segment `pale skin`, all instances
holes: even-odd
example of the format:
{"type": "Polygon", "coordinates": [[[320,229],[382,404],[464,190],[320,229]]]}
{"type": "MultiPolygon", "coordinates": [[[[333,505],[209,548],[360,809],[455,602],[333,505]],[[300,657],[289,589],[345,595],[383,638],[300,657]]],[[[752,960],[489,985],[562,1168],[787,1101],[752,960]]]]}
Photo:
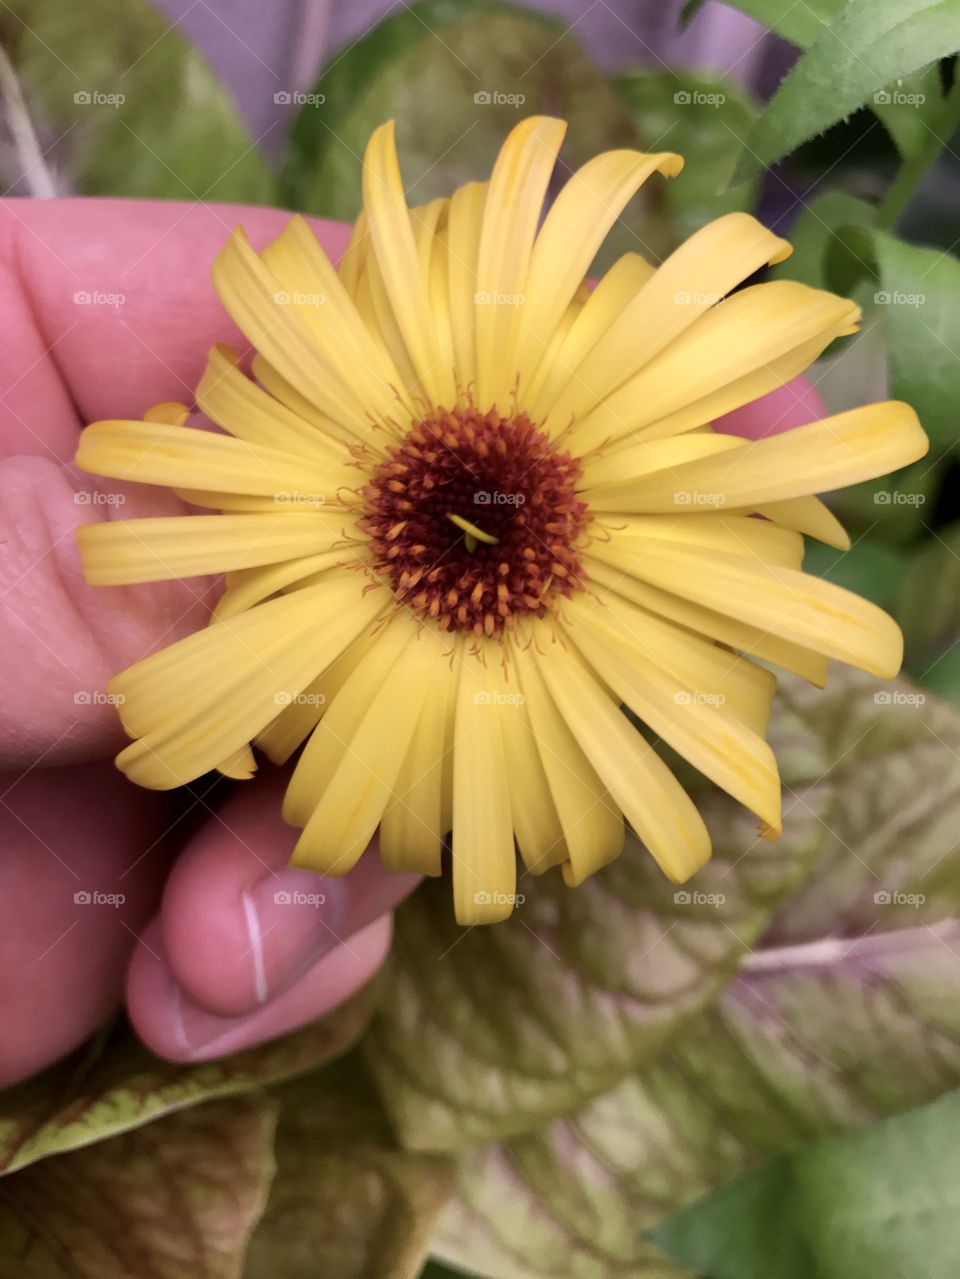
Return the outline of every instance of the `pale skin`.
{"type": "MultiPolygon", "coordinates": [[[[258,248],[280,230],[287,215],[277,210],[103,200],[0,201],[0,809],[0,1088],[32,1075],[79,1045],[123,1003],[138,1036],[159,1055],[176,1060],[204,1060],[262,1042],[321,1016],[357,991],[380,966],[390,943],[392,910],[417,881],[385,872],[371,854],[339,882],[283,872],[297,833],[279,817],[285,775],[265,764],[253,782],[215,788],[202,779],[190,794],[146,792],[124,781],[111,759],[124,740],[115,708],[101,697],[110,674],[203,624],[218,584],[202,580],[103,589],[83,582],[73,530],[86,521],[175,513],[179,502],[161,490],[96,481],[70,465],[81,427],[96,418],[139,418],[152,403],[190,400],[210,346],[217,340],[248,348],[225,314],[209,281],[210,262],[238,221],[258,248]]],[[[751,435],[808,421],[823,411],[814,393],[796,384],[729,418],[727,428],[751,435]]],[[[346,227],[315,221],[324,248],[335,257],[346,243],[346,227]]]]}

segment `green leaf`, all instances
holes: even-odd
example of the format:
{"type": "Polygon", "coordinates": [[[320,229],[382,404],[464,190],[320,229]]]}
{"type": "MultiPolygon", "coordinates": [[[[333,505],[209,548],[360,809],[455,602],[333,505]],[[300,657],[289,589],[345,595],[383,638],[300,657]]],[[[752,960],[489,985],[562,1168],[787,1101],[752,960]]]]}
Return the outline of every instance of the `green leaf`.
{"type": "Polygon", "coordinates": [[[121,196],[271,203],[275,192],[272,175],[226,93],[194,47],[145,0],[86,0],[82,6],[67,0],[11,0],[0,8],[0,41],[15,69],[48,163],[60,179],[64,192],[121,196]]]}
{"type": "MultiPolygon", "coordinates": [[[[559,161],[564,174],[606,148],[637,144],[628,108],[567,28],[538,14],[488,0],[424,0],[386,19],[332,64],[315,85],[315,105],[306,105],[296,120],[282,180],[287,203],[303,211],[352,221],[361,207],[361,159],[371,132],[388,118],[396,119],[398,149],[409,202],[415,206],[447,194],[465,181],[486,177],[507,132],[524,116],[541,112],[565,117],[571,126],[559,161]]],[[[636,247],[638,234],[654,255],[668,246],[652,195],[641,193],[638,213],[629,212],[606,246],[606,257],[636,247]]]]}
{"type": "MultiPolygon", "coordinates": [[[[875,207],[844,192],[832,191],[817,197],[804,206],[791,229],[790,238],[794,251],[789,258],[773,267],[769,274],[774,278],[796,280],[817,288],[833,288],[834,282],[828,280],[826,269],[828,255],[837,251],[840,242],[838,233],[851,226],[872,227],[876,217],[875,207]]],[[[863,263],[863,274],[869,271],[870,263],[863,263]]]]}
{"type": "Polygon", "coordinates": [[[352,1057],[274,1092],[283,1107],[277,1137],[277,1174],[266,1210],[251,1240],[244,1279],[299,1279],[306,1275],[329,1275],[341,1279],[415,1279],[419,1277],[437,1215],[452,1191],[454,1166],[447,1158],[402,1151],[389,1131],[376,1093],[358,1060],[352,1057]]]}
{"type": "Polygon", "coordinates": [[[892,609],[904,632],[906,667],[921,684],[954,701],[960,700],[960,524],[955,523],[936,533],[915,555],[892,609]]]}
{"type": "MultiPolygon", "coordinates": [[[[430,882],[398,912],[393,956],[384,1001],[363,1045],[402,1141],[414,1149],[450,1150],[527,1130],[605,1090],[658,1053],[683,1022],[712,999],[765,927],[784,894],[807,873],[827,837],[820,806],[829,798],[822,788],[792,812],[789,828],[777,846],[758,841],[754,818],[715,790],[697,798],[714,838],[715,858],[685,889],[669,884],[637,841],[632,839],[624,856],[573,892],[554,875],[521,878],[524,901],[508,925],[463,931],[451,920],[445,883],[430,882]]],[[[801,791],[823,771],[823,746],[789,713],[773,728],[784,776],[801,791]]]]}
{"type": "Polygon", "coordinates": [[[908,561],[902,553],[879,542],[873,542],[868,537],[856,543],[845,553],[819,543],[809,541],[804,558],[804,571],[823,577],[872,601],[882,608],[889,609],[892,605],[900,585],[907,571],[908,561]]]}
{"type": "Polygon", "coordinates": [[[732,6],[774,31],[785,39],[805,49],[812,45],[844,6],[847,0],[807,0],[803,3],[786,6],[779,0],[732,0],[732,6]]]}
{"type": "MultiPolygon", "coordinates": [[[[461,1156],[457,1196],[445,1213],[433,1248],[440,1257],[499,1279],[677,1279],[686,1274],[647,1239],[649,1230],[702,1194],[726,1184],[773,1157],[934,1099],[960,1084],[960,882],[953,853],[960,793],[960,712],[930,698],[922,702],[908,683],[881,685],[864,676],[847,673],[822,692],[789,680],[777,712],[778,723],[800,743],[800,725],[820,747],[803,768],[796,753],[791,774],[807,776],[806,787],[792,783],[785,796],[785,828],[815,799],[828,835],[815,868],[782,906],[717,1001],[687,1023],[656,1058],[611,1090],[539,1130],[461,1156]]],[[[888,1271],[850,1268],[842,1274],[887,1275],[888,1271]]],[[[897,1273],[926,1274],[918,1263],[897,1273]]],[[[771,1263],[763,1279],[785,1273],[771,1263]]]]}
{"type": "Polygon", "coordinates": [[[960,309],[956,303],[960,292],[960,263],[946,252],[907,244],[891,235],[876,231],[873,237],[881,283],[876,299],[887,310],[891,395],[912,403],[931,439],[934,451],[956,447],[960,439],[957,410],[960,399],[960,309]]]}
{"type": "Polygon", "coordinates": [[[804,141],[821,132],[856,109],[871,102],[875,94],[960,48],[960,10],[953,0],[850,0],[813,42],[809,50],[790,71],[748,139],[735,177],[746,178],[775,163],[804,141]]]}
{"type": "Polygon", "coordinates": [[[380,987],[374,982],[329,1016],[296,1033],[224,1059],[195,1066],[183,1066],[157,1059],[126,1031],[108,1040],[96,1060],[87,1064],[70,1060],[15,1088],[0,1093],[0,1172],[10,1172],[43,1158],[89,1144],[148,1123],[170,1113],[210,1099],[245,1092],[310,1070],[345,1051],[360,1033],[374,1010],[380,987]]]}
{"type": "Polygon", "coordinates": [[[95,1145],[46,1160],[3,1181],[0,1197],[0,1273],[23,1279],[182,1279],[186,1275],[207,1279],[236,1279],[251,1228],[260,1215],[273,1174],[272,1144],[276,1106],[264,1098],[244,1098],[207,1104],[95,1145]]]}
{"type": "Polygon", "coordinates": [[[879,1125],[869,1132],[853,1134],[777,1162],[685,1211],[655,1231],[655,1239],[681,1262],[722,1279],[809,1279],[847,1279],[856,1273],[884,1278],[922,1273],[925,1279],[953,1279],[956,1273],[957,1214],[960,1202],[955,1176],[957,1140],[960,1133],[960,1096],[953,1095],[925,1108],[879,1125]]]}
{"type": "Polygon", "coordinates": [[[936,128],[943,106],[938,62],[934,63],[900,79],[885,90],[874,94],[871,107],[894,141],[902,157],[909,157],[928,147],[931,139],[931,130],[936,128]]]}
{"type": "Polygon", "coordinates": [[[724,191],[732,174],[741,146],[758,113],[752,101],[726,77],[682,70],[661,72],[635,71],[617,80],[616,85],[629,106],[641,145],[646,149],[671,149],[683,155],[687,164],[679,178],[663,186],[663,200],[671,216],[671,228],[678,243],[712,219],[732,211],[753,208],[758,193],[755,180],[724,191]]]}

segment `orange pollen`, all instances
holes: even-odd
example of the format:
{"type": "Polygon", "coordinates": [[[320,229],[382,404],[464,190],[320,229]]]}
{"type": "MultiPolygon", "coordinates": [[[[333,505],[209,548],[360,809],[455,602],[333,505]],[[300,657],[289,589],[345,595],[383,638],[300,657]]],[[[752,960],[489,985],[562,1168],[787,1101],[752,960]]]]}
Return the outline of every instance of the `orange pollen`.
{"type": "Polygon", "coordinates": [[[503,418],[494,408],[485,413],[469,408],[453,411],[438,408],[416,424],[374,472],[363,490],[364,508],[361,525],[367,535],[375,569],[391,582],[396,597],[419,615],[434,618],[442,629],[496,638],[518,615],[545,616],[554,597],[572,595],[581,582],[579,552],[588,518],[586,505],[576,497],[581,464],[568,453],[559,451],[525,413],[503,418]],[[495,541],[488,542],[466,532],[449,517],[454,516],[495,541]]]}

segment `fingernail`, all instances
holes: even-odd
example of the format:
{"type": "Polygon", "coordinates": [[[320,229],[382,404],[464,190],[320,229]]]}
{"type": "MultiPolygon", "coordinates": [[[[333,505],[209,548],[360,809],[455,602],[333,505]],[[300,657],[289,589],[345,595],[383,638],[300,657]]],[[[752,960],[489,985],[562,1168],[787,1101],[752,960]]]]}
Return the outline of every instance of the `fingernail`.
{"type": "Polygon", "coordinates": [[[172,1004],[170,1012],[174,1057],[178,1060],[200,1061],[215,1059],[276,1038],[325,1014],[351,995],[370,978],[383,959],[389,944],[390,928],[388,920],[382,919],[356,932],[354,953],[336,945],[330,954],[312,965],[299,981],[292,982],[285,992],[267,1006],[243,1017],[227,1018],[214,1015],[192,1003],[170,977],[172,1004]]]}
{"type": "Polygon", "coordinates": [[[348,913],[349,888],[345,880],[322,877],[307,871],[287,869],[266,874],[241,896],[257,999],[261,1005],[292,980],[308,965],[319,960],[343,940],[341,935],[348,913]]]}

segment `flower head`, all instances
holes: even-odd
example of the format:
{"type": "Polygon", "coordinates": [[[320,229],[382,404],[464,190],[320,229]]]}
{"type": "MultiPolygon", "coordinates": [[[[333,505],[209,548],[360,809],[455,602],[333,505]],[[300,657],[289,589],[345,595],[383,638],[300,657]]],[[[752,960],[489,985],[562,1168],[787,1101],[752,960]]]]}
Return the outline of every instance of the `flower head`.
{"type": "Polygon", "coordinates": [[[407,208],[390,124],[373,134],[364,163],[364,210],[337,269],[299,217],[259,254],[238,230],[215,262],[214,280],[224,304],[255,352],[249,373],[231,349],[215,347],[192,406],[160,406],[140,422],[100,421],[84,431],[77,462],[90,472],[172,488],[209,513],[85,526],[79,536],[88,579],[104,585],[225,572],[227,585],[208,628],[140,661],[111,682],[131,742],[117,763],[145,787],[177,787],[212,769],[243,778],[256,768],[251,746],[282,763],[302,748],[285,797],[285,818],[302,829],[292,861],[331,875],[350,869],[376,832],[387,865],[436,875],[451,829],[455,912],[464,924],[504,918],[516,898],[517,852],[529,873],[557,866],[573,886],[621,852],[626,818],[671,880],[686,880],[708,859],[711,841],[696,807],[626,710],[757,815],[767,837],[781,829],[777,763],[764,738],[777,665],[822,685],[830,657],[891,677],[900,666],[901,639],[895,623],[872,604],[801,570],[804,533],[844,549],[847,536],[816,493],[883,474],[923,456],[928,443],[909,406],[874,404],[751,443],[711,427],[716,418],[790,381],[860,318],[850,301],[787,280],[737,287],[791,249],[746,213],[727,214],[699,231],[655,269],[635,252],[624,255],[590,292],[585,277],[600,244],[630,198],[653,174],[678,175],[679,156],[618,151],[600,155],[572,176],[540,222],[565,125],[534,116],[508,136],[490,176],[420,208],[407,208]],[[219,431],[190,423],[195,408],[219,431]]]}

